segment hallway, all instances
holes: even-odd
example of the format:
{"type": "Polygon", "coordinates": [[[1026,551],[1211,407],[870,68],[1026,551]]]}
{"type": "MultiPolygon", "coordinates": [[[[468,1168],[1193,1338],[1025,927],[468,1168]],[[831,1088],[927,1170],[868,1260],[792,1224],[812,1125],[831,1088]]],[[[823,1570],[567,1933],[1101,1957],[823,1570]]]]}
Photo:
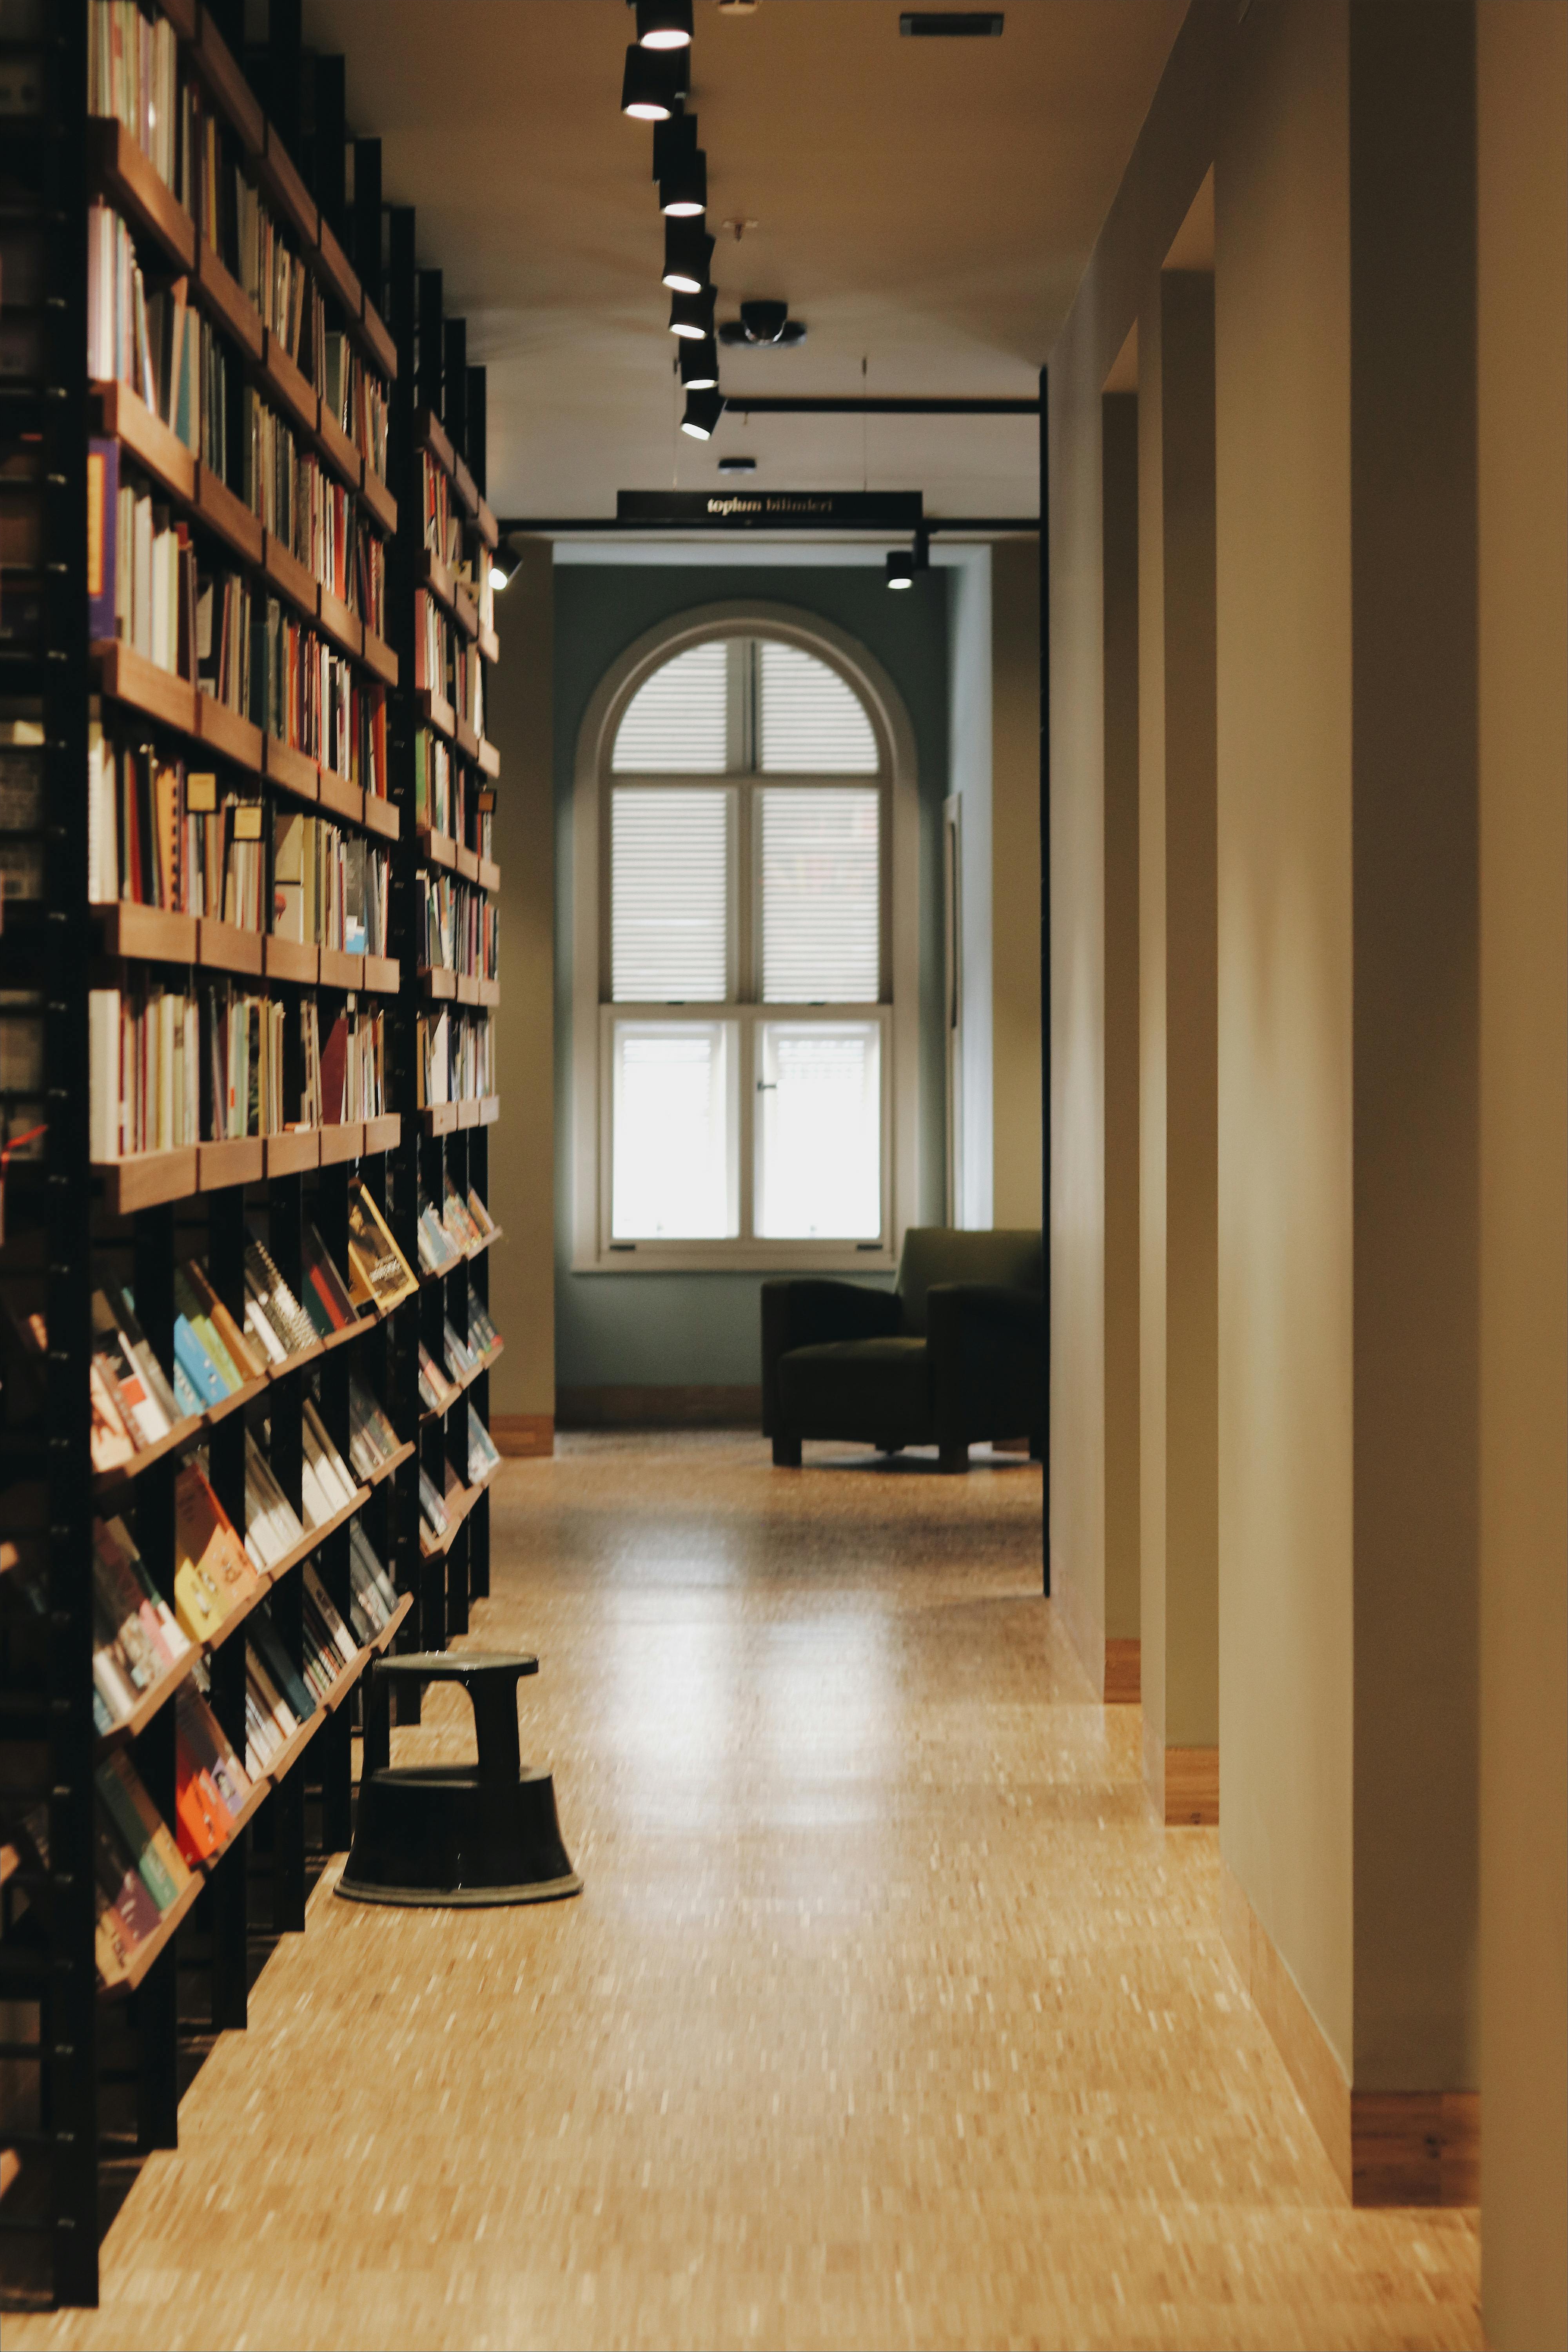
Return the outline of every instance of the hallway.
{"type": "MultiPolygon", "coordinates": [[[[564,1836],[586,1891],[567,1905],[472,1913],[371,1911],[315,1893],[306,1936],[282,1946],[255,1990],[249,2032],[221,2042],[182,2107],[179,2151],[153,2158],[104,2243],[102,2309],[6,2323],[7,2348],[49,2345],[977,2344],[1468,2346],[1480,2343],[1474,2215],[1350,2210],[1220,1942],[1215,1832],[1151,1828],[1138,1779],[1139,1711],[1098,1707],[1038,1587],[1040,1471],[1019,1458],[984,1458],[963,1481],[811,1449],[804,1474],[773,1473],[759,1439],[691,1434],[562,1439],[556,1460],[508,1464],[495,1495],[494,1590],[471,1638],[538,1650],[542,1675],[523,1687],[524,1751],[554,1768],[564,1836]]],[[[441,1693],[397,1755],[460,1755],[462,1702],[441,1693]]]]}

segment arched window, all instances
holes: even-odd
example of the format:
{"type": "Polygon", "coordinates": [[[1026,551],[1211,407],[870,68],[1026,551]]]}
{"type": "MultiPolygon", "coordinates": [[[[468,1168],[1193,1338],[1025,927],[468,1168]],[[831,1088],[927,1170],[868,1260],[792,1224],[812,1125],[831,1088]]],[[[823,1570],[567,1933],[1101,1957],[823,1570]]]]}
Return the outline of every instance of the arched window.
{"type": "Polygon", "coordinates": [[[580,785],[593,793],[596,878],[596,1168],[591,1249],[579,1217],[579,1266],[887,1262],[893,1229],[893,747],[889,722],[836,647],[771,631],[760,617],[750,625],[710,626],[637,662],[605,698],[580,785]]]}

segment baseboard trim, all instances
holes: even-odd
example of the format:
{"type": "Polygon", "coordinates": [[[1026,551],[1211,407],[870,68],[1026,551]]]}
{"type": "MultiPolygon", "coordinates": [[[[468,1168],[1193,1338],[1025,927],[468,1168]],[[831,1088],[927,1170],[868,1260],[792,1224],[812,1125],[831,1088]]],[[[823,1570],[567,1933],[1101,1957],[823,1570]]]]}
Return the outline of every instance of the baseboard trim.
{"type": "Polygon", "coordinates": [[[761,1429],[762,1396],[761,1386],[688,1385],[683,1386],[597,1385],[557,1389],[556,1426],[562,1429],[710,1427],[761,1429]]]}
{"type": "Polygon", "coordinates": [[[1108,1638],[1105,1643],[1105,1655],[1103,1697],[1106,1705],[1135,1705],[1141,1703],[1141,1641],[1137,1638],[1108,1638]]]}
{"type": "Polygon", "coordinates": [[[1339,2059],[1230,1868],[1221,1862],[1221,1924],[1227,1949],[1269,2033],[1347,2199],[1357,2208],[1474,2206],[1479,2199],[1480,2101],[1476,2092],[1354,2092],[1347,2084],[1339,2059]]]}
{"type": "Polygon", "coordinates": [[[1215,1826],[1219,1821],[1219,1751],[1217,1746],[1199,1748],[1166,1747],[1163,1760],[1163,1820],[1167,1826],[1215,1826]]]}
{"type": "Polygon", "coordinates": [[[489,1431],[498,1451],[504,1456],[514,1458],[544,1458],[553,1454],[554,1418],[552,1414],[491,1414],[489,1431]]]}

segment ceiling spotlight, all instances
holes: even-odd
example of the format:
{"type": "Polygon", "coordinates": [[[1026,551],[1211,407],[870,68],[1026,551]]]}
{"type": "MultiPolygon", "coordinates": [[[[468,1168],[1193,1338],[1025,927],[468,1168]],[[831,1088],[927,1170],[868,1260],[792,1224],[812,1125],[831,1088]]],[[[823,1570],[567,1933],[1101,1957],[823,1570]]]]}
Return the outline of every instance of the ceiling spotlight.
{"type": "Polygon", "coordinates": [[[637,41],[643,47],[657,51],[682,47],[690,44],[693,30],[691,0],[635,0],[637,41]]]}
{"type": "Polygon", "coordinates": [[[889,552],[885,560],[885,584],[889,591],[903,591],[912,588],[914,581],[915,562],[912,551],[897,550],[889,552]]]}
{"type": "Polygon", "coordinates": [[[634,119],[663,123],[675,116],[688,91],[688,51],[651,51],[634,44],[626,50],[621,110],[634,119]]]}
{"type": "Polygon", "coordinates": [[[756,471],[756,458],[749,456],[733,456],[719,458],[716,470],[721,475],[734,476],[750,474],[756,471]]]}
{"type": "Polygon", "coordinates": [[[683,340],[700,341],[712,339],[715,289],[710,285],[693,293],[679,292],[673,295],[668,325],[671,333],[683,340]]]}
{"type": "Polygon", "coordinates": [[[701,339],[683,338],[679,344],[679,362],[680,382],[687,391],[715,389],[719,380],[716,344],[711,335],[701,339]]]}
{"type": "Polygon", "coordinates": [[[694,438],[704,442],[710,437],[717,425],[724,405],[722,395],[716,389],[689,392],[681,422],[681,431],[694,438]]]}
{"type": "Polygon", "coordinates": [[[492,590],[498,592],[504,590],[520,567],[521,555],[510,541],[502,538],[490,556],[489,580],[492,590]]]}
{"type": "Polygon", "coordinates": [[[663,284],[674,292],[696,293],[708,284],[715,239],[704,232],[698,220],[674,215],[666,219],[663,284]]]}
{"type": "Polygon", "coordinates": [[[789,317],[787,302],[765,299],[752,299],[742,302],[739,320],[725,321],[719,331],[721,340],[729,345],[793,347],[805,340],[805,323],[789,317]]]}
{"type": "Polygon", "coordinates": [[[707,204],[707,178],[705,152],[694,148],[689,154],[678,155],[659,179],[659,207],[666,215],[679,218],[700,215],[705,212],[707,204]]]}

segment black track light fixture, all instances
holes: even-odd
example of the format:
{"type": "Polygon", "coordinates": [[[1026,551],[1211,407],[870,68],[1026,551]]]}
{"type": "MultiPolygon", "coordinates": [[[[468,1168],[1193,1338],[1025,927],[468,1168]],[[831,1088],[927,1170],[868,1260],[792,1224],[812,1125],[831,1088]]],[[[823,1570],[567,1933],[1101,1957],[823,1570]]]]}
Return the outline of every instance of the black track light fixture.
{"type": "Polygon", "coordinates": [[[508,585],[521,564],[521,557],[517,548],[508,540],[502,537],[489,557],[489,578],[492,590],[499,593],[508,585]]]}
{"type": "Polygon", "coordinates": [[[677,115],[689,89],[689,50],[653,51],[633,44],[626,51],[621,109],[628,117],[661,124],[677,115]]]}
{"type": "Polygon", "coordinates": [[[700,442],[708,440],[715,430],[724,405],[722,397],[716,388],[711,390],[694,390],[689,393],[681,423],[681,431],[700,442]]]}
{"type": "Polygon", "coordinates": [[[673,292],[696,293],[710,282],[710,271],[715,239],[701,227],[700,219],[676,216],[666,218],[663,284],[673,292]]]}
{"type": "Polygon", "coordinates": [[[669,331],[680,340],[712,341],[714,336],[714,320],[715,290],[710,284],[692,293],[676,293],[672,298],[669,320],[669,331]]]}
{"type": "Polygon", "coordinates": [[[717,344],[710,336],[700,339],[686,338],[680,339],[679,355],[679,376],[682,386],[689,392],[716,388],[719,383],[717,344]]]}
{"type": "Polygon", "coordinates": [[[693,23],[691,0],[635,0],[637,44],[655,52],[689,47],[692,39],[693,23]]]}
{"type": "Polygon", "coordinates": [[[705,152],[694,147],[689,153],[676,156],[668,171],[659,177],[659,206],[666,217],[689,218],[704,215],[707,205],[707,178],[705,152]]]}
{"type": "Polygon", "coordinates": [[[905,591],[912,588],[917,575],[929,571],[929,532],[923,529],[918,529],[910,550],[894,550],[886,556],[885,584],[890,591],[905,591]]]}

